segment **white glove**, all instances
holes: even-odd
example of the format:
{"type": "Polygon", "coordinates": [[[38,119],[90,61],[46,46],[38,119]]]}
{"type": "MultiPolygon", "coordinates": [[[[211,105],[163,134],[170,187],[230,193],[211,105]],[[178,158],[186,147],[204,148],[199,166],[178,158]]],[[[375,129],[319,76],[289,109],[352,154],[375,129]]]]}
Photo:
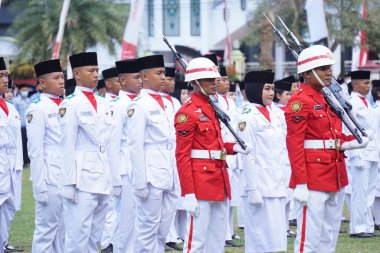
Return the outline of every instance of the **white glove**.
{"type": "Polygon", "coordinates": [[[116,198],[120,198],[122,189],[121,186],[114,186],[112,192],[113,196],[118,197],[116,198]]]}
{"type": "Polygon", "coordinates": [[[78,199],[76,190],[75,185],[65,185],[64,187],[63,185],[61,196],[69,201],[70,201],[76,204],[78,203],[78,199]]]}
{"type": "Polygon", "coordinates": [[[182,204],[183,209],[187,211],[190,215],[194,217],[198,217],[200,211],[197,199],[196,200],[195,194],[186,194],[184,197],[183,206],[182,204]]]}
{"type": "Polygon", "coordinates": [[[252,148],[252,145],[249,143],[244,144],[246,145],[246,149],[244,150],[237,142],[233,147],[233,151],[239,153],[246,155],[247,155],[251,152],[252,148]]]}
{"type": "Polygon", "coordinates": [[[140,189],[135,189],[134,193],[135,193],[136,196],[144,201],[148,198],[149,192],[149,188],[147,187],[140,189]]]}
{"type": "Polygon", "coordinates": [[[309,197],[309,191],[307,187],[307,184],[298,184],[295,189],[293,195],[295,200],[300,202],[305,206],[307,205],[309,197]]]}
{"type": "Polygon", "coordinates": [[[35,193],[33,195],[35,200],[41,204],[43,205],[47,205],[48,201],[48,196],[46,190],[45,192],[35,193]]]}
{"type": "Polygon", "coordinates": [[[257,189],[255,190],[248,191],[248,203],[253,205],[262,206],[263,204],[263,199],[259,191],[257,189]]]}
{"type": "Polygon", "coordinates": [[[355,139],[351,141],[345,142],[342,144],[340,150],[344,151],[345,150],[359,149],[367,147],[368,144],[370,140],[369,138],[362,136],[362,140],[363,142],[361,144],[355,139]]]}

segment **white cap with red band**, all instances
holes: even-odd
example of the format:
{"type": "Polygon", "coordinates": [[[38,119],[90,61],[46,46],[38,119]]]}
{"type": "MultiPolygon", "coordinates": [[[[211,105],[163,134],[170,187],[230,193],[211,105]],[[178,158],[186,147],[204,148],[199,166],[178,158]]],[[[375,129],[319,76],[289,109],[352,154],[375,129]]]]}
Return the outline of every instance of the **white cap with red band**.
{"type": "Polygon", "coordinates": [[[306,71],[314,69],[318,67],[324,66],[331,65],[335,64],[335,59],[333,54],[330,49],[324,46],[320,45],[314,45],[312,46],[307,48],[303,50],[300,54],[298,58],[297,66],[297,70],[298,74],[306,72],[306,71]]]}
{"type": "Polygon", "coordinates": [[[187,67],[185,77],[185,82],[188,82],[201,79],[212,78],[216,78],[220,77],[220,72],[219,74],[218,68],[212,61],[208,59],[203,57],[199,57],[194,59],[190,61],[187,67]]]}

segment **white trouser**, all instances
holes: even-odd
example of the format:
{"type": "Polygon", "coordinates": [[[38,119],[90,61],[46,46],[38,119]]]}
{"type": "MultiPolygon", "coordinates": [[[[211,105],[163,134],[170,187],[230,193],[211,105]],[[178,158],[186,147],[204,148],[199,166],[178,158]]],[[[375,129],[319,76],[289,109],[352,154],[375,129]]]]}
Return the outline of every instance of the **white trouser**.
{"type": "Polygon", "coordinates": [[[347,206],[349,213],[351,209],[351,193],[346,193],[345,195],[345,199],[347,206]]]}
{"type": "Polygon", "coordinates": [[[110,244],[113,244],[113,241],[115,232],[119,217],[119,214],[117,210],[119,209],[120,202],[120,198],[114,196],[110,196],[109,201],[109,205],[110,207],[106,215],[106,218],[103,231],[102,234],[101,244],[101,248],[103,249],[107,248],[110,244]]]}
{"type": "Polygon", "coordinates": [[[234,233],[233,224],[233,206],[230,205],[230,201],[229,203],[226,210],[227,220],[226,240],[232,240],[232,237],[234,233]]]}
{"type": "Polygon", "coordinates": [[[175,224],[178,223],[178,219],[177,212],[179,211],[175,212],[173,221],[172,222],[170,227],[169,232],[166,239],[166,243],[173,242],[177,243],[179,236],[177,230],[177,226],[176,228],[175,224]]]}
{"type": "Polygon", "coordinates": [[[178,238],[179,238],[184,241],[185,240],[187,224],[187,212],[183,210],[177,210],[176,215],[175,222],[175,226],[176,230],[178,233],[178,238]]]}
{"type": "Polygon", "coordinates": [[[120,216],[119,217],[119,222],[117,223],[116,230],[114,235],[113,252],[116,253],[133,253],[134,239],[134,231],[136,212],[135,206],[135,202],[132,183],[128,175],[122,175],[122,190],[120,200],[120,204],[118,212],[120,216]]]}
{"type": "Polygon", "coordinates": [[[290,216],[295,214],[293,214],[294,205],[293,194],[293,189],[289,188],[287,190],[287,201],[285,209],[286,219],[286,231],[290,230],[289,229],[289,221],[294,219],[290,216]]]}
{"type": "Polygon", "coordinates": [[[339,192],[325,192],[310,190],[309,195],[308,205],[304,206],[299,202],[295,200],[295,211],[297,215],[297,236],[294,243],[294,252],[298,253],[302,252],[307,253],[317,253],[321,252],[326,253],[330,253],[335,252],[336,243],[341,222],[341,217],[343,210],[344,191],[343,189],[339,192]]]}
{"type": "Polygon", "coordinates": [[[198,200],[199,210],[199,217],[193,217],[188,214],[187,225],[187,230],[185,239],[183,253],[220,253],[224,252],[225,239],[227,227],[227,219],[226,212],[228,199],[222,201],[210,201],[198,200]]]}
{"type": "Polygon", "coordinates": [[[8,193],[0,193],[0,253],[4,253],[4,247],[8,240],[12,222],[16,212],[16,207],[15,192],[13,186],[12,179],[10,175],[11,171],[8,171],[9,175],[10,185],[11,186],[8,193]]]}
{"type": "Polygon", "coordinates": [[[375,197],[376,190],[377,176],[377,163],[374,162],[362,161],[366,164],[363,170],[359,168],[355,167],[351,168],[352,181],[351,208],[350,212],[351,216],[350,223],[350,233],[355,234],[364,232],[369,233],[374,233],[374,224],[371,209],[373,205],[375,197]]]}
{"type": "Polygon", "coordinates": [[[373,211],[375,223],[376,225],[380,225],[380,197],[376,197],[374,203],[373,207],[373,211]]]}
{"type": "Polygon", "coordinates": [[[48,253],[64,253],[64,246],[65,230],[63,216],[63,206],[62,197],[59,195],[60,191],[57,187],[48,186],[48,203],[44,205],[35,200],[35,228],[33,237],[32,248],[32,252],[35,253],[45,252],[48,253]]]}
{"type": "Polygon", "coordinates": [[[109,195],[90,193],[77,190],[78,203],[76,204],[65,199],[64,202],[64,215],[66,232],[65,241],[65,253],[98,253],[100,249],[101,234],[104,228],[105,219],[109,208],[109,195]]]}
{"type": "Polygon", "coordinates": [[[134,253],[159,253],[164,252],[166,240],[174,216],[177,198],[178,198],[176,190],[164,190],[151,186],[153,185],[148,184],[149,190],[149,194],[147,199],[143,200],[136,196],[135,195],[136,205],[135,236],[134,253]]]}
{"type": "Polygon", "coordinates": [[[245,253],[286,251],[287,245],[286,224],[285,213],[286,197],[269,198],[265,197],[263,199],[263,205],[259,206],[253,205],[248,203],[248,198],[244,195],[243,200],[245,216],[245,227],[244,231],[245,235],[245,253]]]}

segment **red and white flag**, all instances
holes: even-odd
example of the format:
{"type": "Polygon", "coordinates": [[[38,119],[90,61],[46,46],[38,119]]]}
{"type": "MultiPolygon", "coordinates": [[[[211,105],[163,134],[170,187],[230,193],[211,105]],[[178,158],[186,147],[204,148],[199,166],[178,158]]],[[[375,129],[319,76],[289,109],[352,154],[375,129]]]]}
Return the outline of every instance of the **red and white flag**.
{"type": "Polygon", "coordinates": [[[60,16],[58,33],[53,47],[52,58],[53,59],[58,59],[59,57],[60,49],[64,33],[65,23],[66,23],[66,19],[68,12],[70,4],[70,0],[64,0],[60,16]]]}
{"type": "Polygon", "coordinates": [[[231,47],[231,40],[229,30],[229,10],[227,4],[227,0],[224,0],[224,19],[226,27],[226,46],[224,60],[225,58],[225,65],[228,65],[230,61],[231,47]]]}
{"type": "MultiPolygon", "coordinates": [[[[354,41],[354,45],[352,51],[352,61],[351,70],[354,71],[358,69],[358,68],[367,64],[368,54],[368,50],[366,47],[366,33],[364,29],[360,31],[359,31],[357,35],[355,36],[354,41]]],[[[364,2],[361,6],[360,10],[361,16],[363,20],[366,18],[367,12],[367,2],[364,2]]]]}
{"type": "Polygon", "coordinates": [[[320,44],[328,38],[328,32],[325,14],[324,5],[324,1],[322,0],[307,0],[305,4],[305,8],[307,15],[307,20],[310,36],[310,42],[314,44],[320,44]]]}
{"type": "Polygon", "coordinates": [[[137,54],[137,43],[138,41],[139,29],[145,3],[145,0],[131,0],[130,12],[127,23],[125,28],[124,33],[122,44],[122,48],[121,57],[122,60],[136,58],[137,54]]]}

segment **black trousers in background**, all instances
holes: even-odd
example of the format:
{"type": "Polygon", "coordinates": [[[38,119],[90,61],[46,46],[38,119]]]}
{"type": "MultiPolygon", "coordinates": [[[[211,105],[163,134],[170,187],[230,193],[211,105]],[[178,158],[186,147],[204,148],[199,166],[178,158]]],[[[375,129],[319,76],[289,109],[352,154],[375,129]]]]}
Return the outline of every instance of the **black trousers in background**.
{"type": "Polygon", "coordinates": [[[23,151],[23,155],[24,165],[27,164],[31,163],[30,162],[28,155],[27,146],[27,138],[26,127],[21,127],[22,144],[23,151]]]}

